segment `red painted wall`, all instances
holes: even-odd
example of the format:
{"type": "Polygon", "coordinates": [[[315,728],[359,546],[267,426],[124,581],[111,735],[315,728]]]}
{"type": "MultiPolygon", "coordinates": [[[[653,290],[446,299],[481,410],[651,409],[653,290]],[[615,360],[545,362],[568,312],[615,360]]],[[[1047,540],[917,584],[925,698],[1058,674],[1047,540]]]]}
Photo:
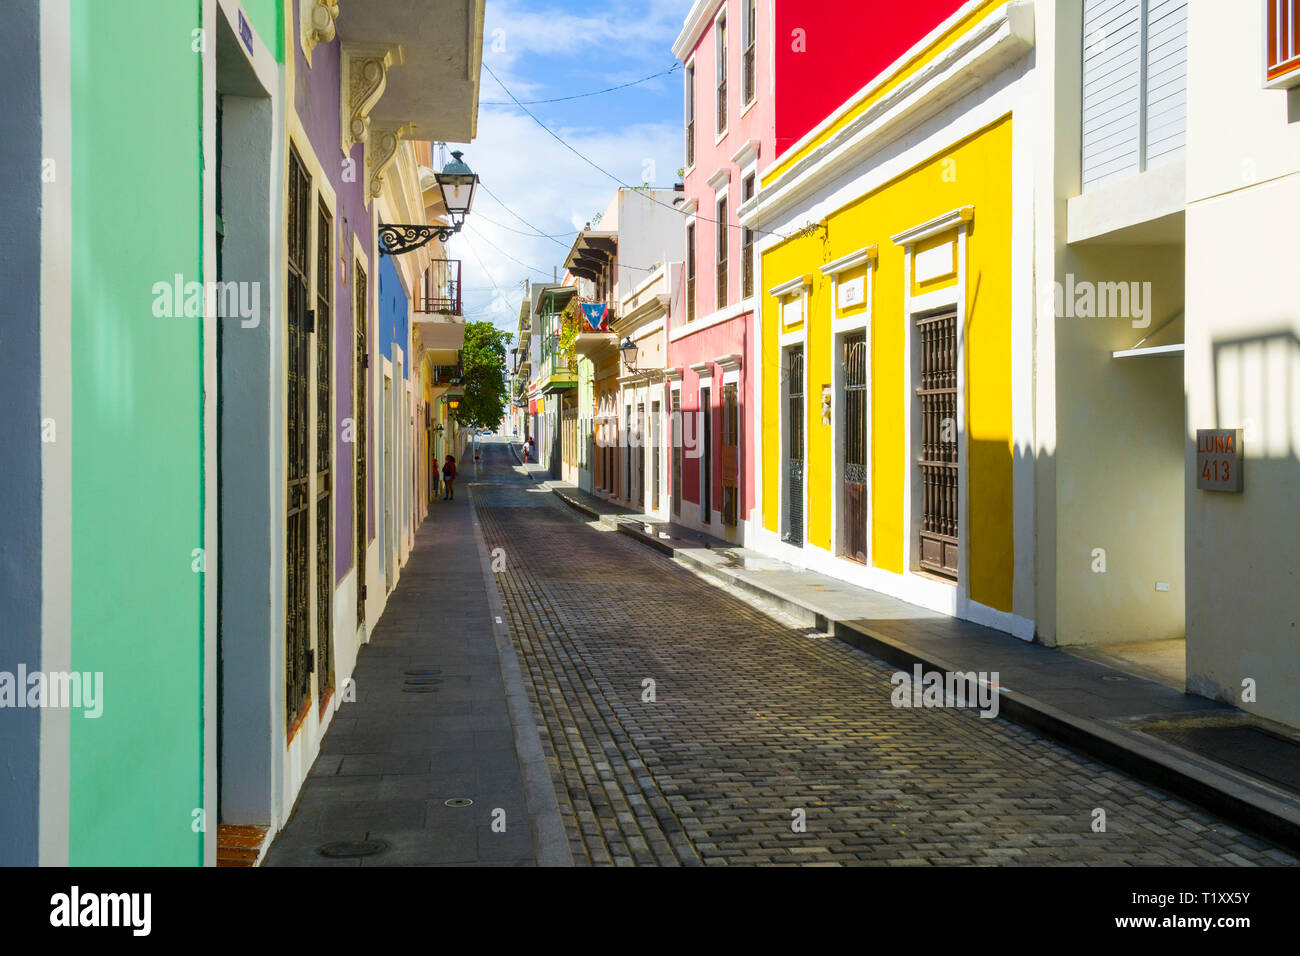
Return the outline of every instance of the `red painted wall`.
{"type": "Polygon", "coordinates": [[[839,3],[777,2],[775,38],[775,155],[781,154],[964,4],[965,0],[855,0],[839,3]]]}

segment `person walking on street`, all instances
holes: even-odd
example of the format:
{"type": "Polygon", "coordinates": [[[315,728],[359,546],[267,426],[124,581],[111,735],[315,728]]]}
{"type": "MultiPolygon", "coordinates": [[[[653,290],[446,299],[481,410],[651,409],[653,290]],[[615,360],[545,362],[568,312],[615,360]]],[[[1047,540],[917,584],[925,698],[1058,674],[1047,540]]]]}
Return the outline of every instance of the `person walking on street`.
{"type": "Polygon", "coordinates": [[[454,482],[457,470],[456,471],[455,457],[448,454],[442,468],[442,472],[445,488],[444,500],[454,500],[454,482]]]}

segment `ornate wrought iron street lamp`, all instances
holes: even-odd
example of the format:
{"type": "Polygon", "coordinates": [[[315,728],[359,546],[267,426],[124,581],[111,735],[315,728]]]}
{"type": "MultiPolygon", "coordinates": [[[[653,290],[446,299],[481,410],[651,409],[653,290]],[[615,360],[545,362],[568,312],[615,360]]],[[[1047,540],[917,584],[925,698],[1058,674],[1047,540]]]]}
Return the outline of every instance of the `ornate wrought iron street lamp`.
{"type": "Polygon", "coordinates": [[[435,177],[442,196],[443,203],[451,221],[451,225],[399,224],[380,224],[378,231],[380,253],[386,255],[398,255],[418,249],[434,239],[444,242],[460,230],[471,208],[479,177],[463,162],[461,151],[452,151],[452,158],[435,177]]]}
{"type": "Polygon", "coordinates": [[[637,372],[636,363],[639,353],[639,347],[627,336],[619,348],[627,371],[632,372],[637,372]]]}

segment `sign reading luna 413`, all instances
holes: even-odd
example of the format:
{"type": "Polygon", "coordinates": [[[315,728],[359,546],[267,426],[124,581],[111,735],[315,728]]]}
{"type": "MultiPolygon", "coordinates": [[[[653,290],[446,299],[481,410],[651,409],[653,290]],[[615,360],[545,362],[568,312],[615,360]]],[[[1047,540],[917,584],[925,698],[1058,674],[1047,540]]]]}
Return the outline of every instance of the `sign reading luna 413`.
{"type": "Polygon", "coordinates": [[[1198,489],[1238,493],[1242,491],[1242,429],[1198,429],[1196,434],[1197,448],[1196,460],[1198,489]]]}

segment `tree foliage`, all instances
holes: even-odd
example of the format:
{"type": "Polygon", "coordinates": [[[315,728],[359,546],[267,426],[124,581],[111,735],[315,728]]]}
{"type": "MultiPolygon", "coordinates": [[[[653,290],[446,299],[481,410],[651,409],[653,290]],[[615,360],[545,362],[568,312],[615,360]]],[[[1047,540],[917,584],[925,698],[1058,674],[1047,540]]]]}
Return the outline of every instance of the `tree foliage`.
{"type": "Polygon", "coordinates": [[[513,338],[512,334],[498,329],[488,321],[467,321],[462,351],[464,394],[455,413],[457,421],[464,426],[496,428],[502,421],[507,400],[506,365],[507,347],[513,338]]]}

